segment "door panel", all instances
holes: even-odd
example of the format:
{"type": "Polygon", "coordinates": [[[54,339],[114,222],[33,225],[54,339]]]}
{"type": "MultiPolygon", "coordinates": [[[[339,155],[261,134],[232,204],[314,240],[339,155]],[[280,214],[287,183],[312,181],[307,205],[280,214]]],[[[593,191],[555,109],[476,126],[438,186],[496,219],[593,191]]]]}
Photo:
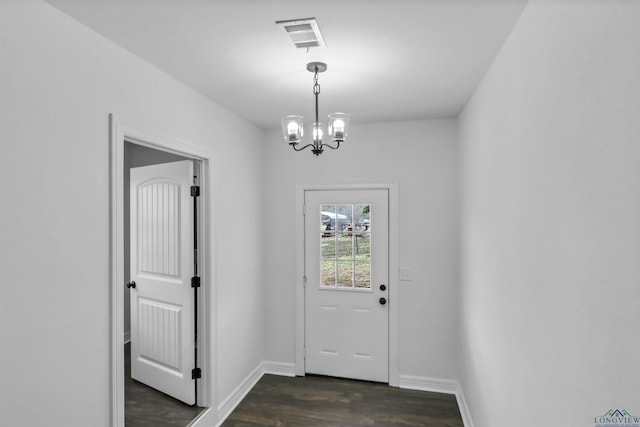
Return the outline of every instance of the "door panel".
{"type": "Polygon", "coordinates": [[[194,301],[190,281],[193,274],[193,220],[190,190],[194,170],[192,161],[181,161],[131,169],[130,177],[131,241],[131,278],[137,285],[131,289],[131,356],[132,378],[159,390],[188,404],[195,404],[195,383],[192,378],[192,370],[195,366],[194,355],[194,301]]]}
{"type": "Polygon", "coordinates": [[[353,190],[319,191],[305,191],[305,275],[306,279],[305,298],[305,372],[326,375],[374,381],[388,382],[388,190],[353,190]],[[385,298],[385,304],[380,303],[380,298],[385,298]]]}

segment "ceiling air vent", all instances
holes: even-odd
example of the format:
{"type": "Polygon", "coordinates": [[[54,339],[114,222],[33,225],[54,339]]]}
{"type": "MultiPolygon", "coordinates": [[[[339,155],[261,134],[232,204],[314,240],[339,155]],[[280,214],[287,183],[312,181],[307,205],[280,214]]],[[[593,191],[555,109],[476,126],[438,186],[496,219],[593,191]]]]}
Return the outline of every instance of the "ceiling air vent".
{"type": "Polygon", "coordinates": [[[307,49],[311,47],[326,47],[325,43],[315,18],[307,18],[303,19],[288,20],[280,21],[276,21],[276,24],[283,26],[292,41],[297,48],[303,48],[307,49]]]}

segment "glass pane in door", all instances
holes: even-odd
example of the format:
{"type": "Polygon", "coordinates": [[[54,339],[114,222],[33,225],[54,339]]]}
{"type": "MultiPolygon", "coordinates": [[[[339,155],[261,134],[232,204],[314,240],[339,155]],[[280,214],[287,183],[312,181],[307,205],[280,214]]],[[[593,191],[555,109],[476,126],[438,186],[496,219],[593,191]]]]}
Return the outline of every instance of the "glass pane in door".
{"type": "Polygon", "coordinates": [[[366,204],[324,204],[320,206],[320,216],[321,220],[320,229],[321,237],[320,242],[321,286],[325,287],[345,289],[371,289],[371,203],[366,204]]]}

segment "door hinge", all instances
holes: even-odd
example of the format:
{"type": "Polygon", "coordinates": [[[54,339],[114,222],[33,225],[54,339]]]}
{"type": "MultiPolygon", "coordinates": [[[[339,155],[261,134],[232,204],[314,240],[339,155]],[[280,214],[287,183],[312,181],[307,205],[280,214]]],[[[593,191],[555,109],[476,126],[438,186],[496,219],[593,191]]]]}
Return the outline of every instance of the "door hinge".
{"type": "Polygon", "coordinates": [[[196,197],[200,196],[200,187],[198,186],[191,186],[191,195],[192,197],[196,197]]]}
{"type": "Polygon", "coordinates": [[[303,275],[303,288],[306,288],[307,280],[306,274],[304,277],[303,275]]]}
{"type": "Polygon", "coordinates": [[[196,369],[192,369],[192,379],[197,379],[201,378],[201,369],[199,368],[194,368],[196,369]]]}
{"type": "Polygon", "coordinates": [[[302,208],[302,215],[305,216],[306,216],[306,205],[303,205],[302,208]]]}
{"type": "Polygon", "coordinates": [[[306,358],[306,347],[303,347],[303,358],[307,359],[306,358]]]}
{"type": "Polygon", "coordinates": [[[199,288],[201,285],[201,281],[199,276],[195,276],[191,278],[191,287],[194,288],[199,288]]]}

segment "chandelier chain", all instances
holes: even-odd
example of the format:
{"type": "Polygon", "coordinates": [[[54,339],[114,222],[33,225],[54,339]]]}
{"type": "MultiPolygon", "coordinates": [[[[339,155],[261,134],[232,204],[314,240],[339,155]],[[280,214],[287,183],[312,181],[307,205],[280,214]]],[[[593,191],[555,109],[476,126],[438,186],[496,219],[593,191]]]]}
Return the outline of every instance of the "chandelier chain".
{"type": "Polygon", "coordinates": [[[320,93],[320,86],[318,82],[318,70],[317,67],[315,73],[314,78],[314,82],[313,91],[314,95],[316,95],[320,93]]]}

